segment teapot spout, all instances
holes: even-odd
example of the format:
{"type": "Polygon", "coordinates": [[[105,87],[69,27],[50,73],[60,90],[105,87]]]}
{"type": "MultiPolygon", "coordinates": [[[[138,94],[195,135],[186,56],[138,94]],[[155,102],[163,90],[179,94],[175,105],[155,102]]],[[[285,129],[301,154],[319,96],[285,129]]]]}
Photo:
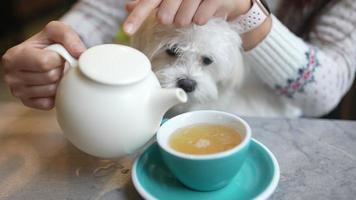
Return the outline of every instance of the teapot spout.
{"type": "Polygon", "coordinates": [[[155,110],[160,116],[162,118],[165,113],[172,107],[178,104],[182,103],[186,103],[188,99],[187,94],[180,88],[176,88],[172,89],[161,89],[154,93],[154,97],[151,99],[153,99],[152,106],[155,110]]]}

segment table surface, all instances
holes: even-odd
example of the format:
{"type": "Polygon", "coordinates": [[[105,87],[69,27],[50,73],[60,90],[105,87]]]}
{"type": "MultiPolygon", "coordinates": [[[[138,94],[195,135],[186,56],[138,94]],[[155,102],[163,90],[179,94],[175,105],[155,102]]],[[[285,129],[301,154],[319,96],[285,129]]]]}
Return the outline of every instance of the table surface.
{"type": "MultiPolygon", "coordinates": [[[[125,199],[141,199],[132,185],[130,177],[130,168],[134,157],[114,161],[99,159],[81,152],[71,145],[63,136],[56,122],[54,112],[45,112],[28,109],[15,102],[0,102],[0,199],[40,199],[59,199],[74,200],[89,199],[98,200],[125,199]]],[[[253,130],[253,137],[265,144],[275,155],[280,165],[281,175],[278,187],[271,199],[356,199],[356,122],[350,121],[340,121],[301,119],[292,120],[280,119],[246,118],[253,130]]]]}

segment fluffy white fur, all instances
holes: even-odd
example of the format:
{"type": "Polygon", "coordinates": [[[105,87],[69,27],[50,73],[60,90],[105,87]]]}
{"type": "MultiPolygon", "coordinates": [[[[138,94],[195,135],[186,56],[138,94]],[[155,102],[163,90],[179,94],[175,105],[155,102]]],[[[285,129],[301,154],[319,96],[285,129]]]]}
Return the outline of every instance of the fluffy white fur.
{"type": "Polygon", "coordinates": [[[214,19],[204,26],[194,26],[180,29],[159,24],[152,15],[145,23],[137,34],[132,39],[132,45],[146,54],[151,59],[153,70],[161,83],[162,87],[169,88],[177,87],[178,80],[187,78],[196,81],[196,86],[195,90],[189,93],[189,102],[175,107],[168,114],[173,115],[191,110],[206,109],[212,109],[225,111],[236,114],[246,116],[267,116],[272,117],[281,116],[294,117],[300,115],[300,110],[295,107],[277,95],[272,90],[265,86],[255,73],[249,69],[248,64],[244,63],[242,58],[241,41],[240,37],[231,25],[222,19],[214,19]],[[165,51],[172,48],[178,51],[176,56],[171,56],[165,51]],[[204,64],[202,58],[209,57],[213,62],[208,65],[204,64]]]}

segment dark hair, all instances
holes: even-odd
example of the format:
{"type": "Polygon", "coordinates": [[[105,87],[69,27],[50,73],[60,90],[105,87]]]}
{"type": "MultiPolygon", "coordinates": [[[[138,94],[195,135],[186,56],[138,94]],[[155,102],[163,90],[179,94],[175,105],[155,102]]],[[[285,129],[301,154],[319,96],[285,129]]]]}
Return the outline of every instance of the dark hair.
{"type": "Polygon", "coordinates": [[[319,15],[329,6],[339,0],[283,0],[281,4],[280,8],[277,13],[278,18],[292,31],[297,35],[307,40],[309,39],[309,34],[312,30],[319,15]]]}

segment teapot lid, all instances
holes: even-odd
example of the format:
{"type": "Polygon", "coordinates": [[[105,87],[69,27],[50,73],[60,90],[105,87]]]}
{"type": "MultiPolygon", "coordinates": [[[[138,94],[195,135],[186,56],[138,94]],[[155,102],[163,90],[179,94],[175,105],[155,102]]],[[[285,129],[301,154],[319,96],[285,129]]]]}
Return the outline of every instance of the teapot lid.
{"type": "Polygon", "coordinates": [[[133,48],[127,46],[115,44],[105,44],[90,48],[81,55],[79,61],[79,67],[82,73],[94,80],[101,83],[113,85],[130,84],[144,79],[151,69],[151,65],[149,59],[141,52],[133,48]]]}

